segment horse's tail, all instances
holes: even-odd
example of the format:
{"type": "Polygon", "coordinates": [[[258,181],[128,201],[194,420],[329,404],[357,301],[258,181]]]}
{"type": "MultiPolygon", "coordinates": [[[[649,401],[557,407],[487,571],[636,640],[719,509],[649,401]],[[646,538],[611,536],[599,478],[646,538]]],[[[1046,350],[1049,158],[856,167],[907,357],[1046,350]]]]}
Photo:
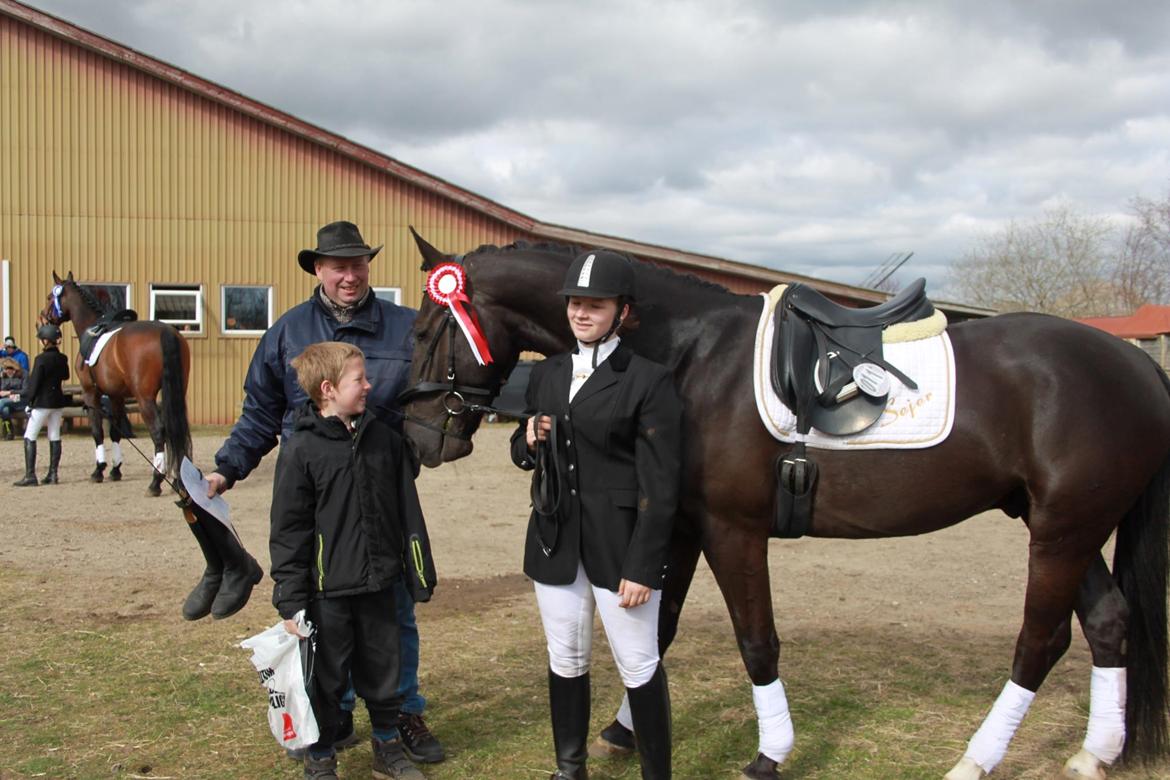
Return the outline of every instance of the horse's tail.
{"type": "Polygon", "coordinates": [[[162,355],[162,397],[160,411],[164,432],[168,475],[174,478],[178,477],[180,463],[183,456],[190,457],[192,449],[185,394],[186,384],[184,373],[181,337],[172,326],[163,326],[161,337],[162,355]]]}
{"type": "MultiPolygon", "coordinates": [[[[1124,753],[1125,760],[1148,761],[1165,755],[1170,746],[1167,727],[1168,681],[1168,642],[1167,609],[1170,527],[1170,457],[1168,457],[1119,525],[1116,541],[1113,572],[1129,607],[1126,724],[1127,737],[1124,753]]],[[[1159,368],[1161,379],[1170,395],[1170,381],[1159,368]]]]}

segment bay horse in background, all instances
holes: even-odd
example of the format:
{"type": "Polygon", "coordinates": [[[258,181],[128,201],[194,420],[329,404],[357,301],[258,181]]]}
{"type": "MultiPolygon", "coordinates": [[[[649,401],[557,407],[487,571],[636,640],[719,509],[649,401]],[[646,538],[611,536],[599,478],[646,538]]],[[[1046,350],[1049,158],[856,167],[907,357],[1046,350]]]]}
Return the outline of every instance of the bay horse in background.
{"type": "MultiPolygon", "coordinates": [[[[111,480],[121,480],[120,430],[117,422],[123,418],[127,399],[134,398],[154,444],[153,473],[147,494],[159,497],[164,476],[176,477],[182,457],[191,453],[191,441],[185,400],[190,368],[190,351],[186,341],[173,326],[159,321],[130,321],[121,324],[102,349],[96,365],[89,365],[80,353],[75,361],[96,449],[96,467],[90,478],[95,482],[103,481],[105,468],[101,397],[106,394],[111,402],[110,431],[113,448],[111,480]]],[[[79,337],[107,313],[95,297],[76,282],[71,271],[64,280],[53,271],[54,284],[40,317],[56,325],[72,320],[79,337]]]]}
{"type": "MultiPolygon", "coordinates": [[[[916,535],[948,527],[985,510],[998,509],[1026,523],[1030,536],[1024,616],[1005,693],[1034,693],[1071,643],[1071,617],[1078,617],[1093,658],[1092,704],[1085,747],[1068,760],[1065,777],[1101,778],[1124,744],[1124,759],[1150,761],[1167,755],[1167,590],[1170,511],[1170,380],[1144,352],[1111,335],[1061,318],[1015,313],[949,327],[959,385],[953,430],[943,442],[930,448],[868,451],[816,450],[819,473],[809,536],[858,539],[916,535]],[[1117,531],[1112,571],[1101,549],[1117,531]],[[1098,690],[1099,669],[1120,681],[1098,690]]],[[[752,389],[754,341],[763,298],[731,293],[722,287],[635,260],[638,327],[622,337],[637,353],[670,367],[685,408],[682,490],[660,613],[660,648],[671,644],[700,553],[704,554],[723,594],[753,691],[760,730],[760,752],[742,771],[748,778],[774,778],[794,739],[778,670],[780,644],[775,627],[767,556],[775,489],[775,463],[792,446],[773,440],[759,419],[752,389]]],[[[496,362],[480,367],[462,336],[442,336],[453,325],[448,310],[424,298],[418,317],[405,429],[428,467],[467,456],[484,410],[524,350],[557,355],[574,347],[559,290],[576,249],[557,245],[485,246],[460,258],[444,254],[415,234],[426,271],[445,261],[463,265],[468,296],[496,362]]],[[[1019,724],[996,705],[947,779],[981,778],[995,766],[1019,724]],[[999,757],[979,763],[970,757],[977,739],[999,743],[999,757]]]]}

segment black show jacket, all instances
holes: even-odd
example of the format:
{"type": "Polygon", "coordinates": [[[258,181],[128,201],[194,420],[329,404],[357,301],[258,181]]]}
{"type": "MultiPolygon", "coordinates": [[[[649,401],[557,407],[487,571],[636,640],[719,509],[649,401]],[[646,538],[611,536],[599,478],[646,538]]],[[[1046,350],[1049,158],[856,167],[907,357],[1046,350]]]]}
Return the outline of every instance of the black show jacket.
{"type": "MultiPolygon", "coordinates": [[[[525,543],[524,572],[535,581],[556,586],[573,583],[580,560],[591,583],[615,592],[622,578],[657,589],[662,587],[679,492],[682,407],[668,370],[620,345],[587,379],[570,404],[569,393],[573,367],[570,353],[552,357],[534,366],[526,395],[527,414],[556,415],[562,497],[553,532],[553,518],[530,517],[525,543]],[[544,554],[540,533],[547,544],[556,538],[552,553],[544,554]]],[[[512,437],[511,456],[519,467],[532,470],[536,462],[526,446],[526,420],[522,420],[512,437]]]]}

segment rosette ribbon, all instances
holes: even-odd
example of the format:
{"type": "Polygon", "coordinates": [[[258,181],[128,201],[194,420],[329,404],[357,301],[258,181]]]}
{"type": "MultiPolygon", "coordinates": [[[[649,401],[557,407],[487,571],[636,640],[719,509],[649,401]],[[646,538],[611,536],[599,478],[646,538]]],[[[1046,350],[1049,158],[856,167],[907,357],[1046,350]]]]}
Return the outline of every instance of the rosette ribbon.
{"type": "Polygon", "coordinates": [[[466,279],[463,267],[455,263],[448,262],[436,266],[427,277],[426,288],[428,296],[438,305],[447,307],[464,335],[477,362],[482,366],[493,362],[487,341],[483,333],[476,314],[466,293],[466,279]]]}

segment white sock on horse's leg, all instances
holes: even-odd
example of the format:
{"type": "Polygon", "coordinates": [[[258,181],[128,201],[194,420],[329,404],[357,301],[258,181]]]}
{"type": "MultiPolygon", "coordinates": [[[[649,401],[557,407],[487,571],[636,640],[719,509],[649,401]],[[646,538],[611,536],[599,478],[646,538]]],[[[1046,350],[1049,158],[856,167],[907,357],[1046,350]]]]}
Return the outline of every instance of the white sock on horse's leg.
{"type": "Polygon", "coordinates": [[[783,684],[779,679],[764,686],[753,685],[753,699],[757,715],[759,735],[759,752],[781,765],[788,756],[794,745],[795,735],[783,684]]]}
{"type": "Polygon", "coordinates": [[[1035,693],[1027,690],[1009,680],[981,726],[970,741],[964,757],[973,761],[985,772],[990,773],[1005,755],[1009,744],[1035,697],[1035,693]]]}
{"type": "Polygon", "coordinates": [[[112,442],[111,447],[112,452],[111,463],[112,466],[116,467],[122,464],[123,460],[123,453],[119,442],[112,442]]]}
{"type": "Polygon", "coordinates": [[[632,732],[634,730],[633,725],[632,716],[629,703],[628,694],[622,696],[623,697],[617,713],[614,719],[624,727],[632,732]]]}
{"type": "Polygon", "coordinates": [[[1125,743],[1125,716],[1127,681],[1126,668],[1102,668],[1093,666],[1091,678],[1091,695],[1089,719],[1083,748],[1104,763],[1110,766],[1120,756],[1125,743]]]}
{"type": "Polygon", "coordinates": [[[155,453],[152,462],[153,467],[159,474],[166,474],[166,457],[165,452],[161,451],[155,453]]]}
{"type": "Polygon", "coordinates": [[[95,446],[95,462],[101,464],[106,463],[106,453],[104,444],[99,444],[95,446]]]}

